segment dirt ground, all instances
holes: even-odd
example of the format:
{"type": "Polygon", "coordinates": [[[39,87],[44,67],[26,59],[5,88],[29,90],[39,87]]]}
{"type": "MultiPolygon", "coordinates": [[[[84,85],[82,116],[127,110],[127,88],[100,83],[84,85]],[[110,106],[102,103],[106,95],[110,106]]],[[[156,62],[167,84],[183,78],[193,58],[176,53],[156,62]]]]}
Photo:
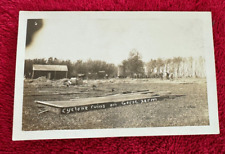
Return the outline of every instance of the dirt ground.
{"type": "Polygon", "coordinates": [[[53,81],[39,78],[35,80],[24,80],[23,116],[22,126],[23,131],[44,130],[75,129],[87,129],[110,128],[126,128],[149,127],[181,126],[190,126],[209,125],[208,107],[207,100],[207,90],[206,79],[177,79],[173,81],[156,79],[125,79],[85,80],[83,85],[66,87],[63,83],[63,80],[53,81]],[[33,101],[37,100],[41,101],[54,100],[71,100],[81,98],[100,96],[104,96],[108,94],[119,93],[126,91],[131,91],[142,90],[147,89],[154,92],[169,91],[173,94],[185,95],[185,96],[172,99],[168,99],[161,101],[151,102],[144,104],[139,104],[127,106],[122,106],[114,108],[110,108],[99,110],[76,113],[66,115],[49,112],[41,113],[42,109],[33,101]],[[96,89],[93,89],[93,85],[95,85],[96,89]]]}

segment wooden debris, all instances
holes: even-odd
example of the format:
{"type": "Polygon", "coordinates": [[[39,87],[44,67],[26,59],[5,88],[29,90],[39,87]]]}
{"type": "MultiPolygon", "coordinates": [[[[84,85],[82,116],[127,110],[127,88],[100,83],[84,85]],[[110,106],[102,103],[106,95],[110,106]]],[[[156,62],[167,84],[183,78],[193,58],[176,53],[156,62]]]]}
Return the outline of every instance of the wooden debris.
{"type": "Polygon", "coordinates": [[[83,98],[73,100],[65,101],[34,101],[38,104],[47,107],[47,110],[58,113],[65,114],[88,111],[93,110],[103,109],[115,107],[122,106],[130,105],[147,103],[156,101],[160,101],[164,99],[171,99],[182,96],[184,95],[165,95],[155,96],[151,94],[146,94],[138,93],[140,94],[134,93],[130,93],[132,94],[125,94],[111,95],[103,97],[99,97],[83,98]]]}

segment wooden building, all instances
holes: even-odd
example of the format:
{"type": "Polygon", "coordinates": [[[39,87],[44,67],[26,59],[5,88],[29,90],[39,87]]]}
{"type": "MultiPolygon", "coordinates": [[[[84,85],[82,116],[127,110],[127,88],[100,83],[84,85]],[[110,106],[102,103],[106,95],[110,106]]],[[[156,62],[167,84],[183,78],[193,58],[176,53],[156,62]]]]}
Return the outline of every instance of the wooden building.
{"type": "Polygon", "coordinates": [[[68,70],[67,65],[40,65],[34,64],[33,67],[32,78],[37,78],[43,76],[44,76],[48,79],[56,79],[67,78],[68,70]]]}

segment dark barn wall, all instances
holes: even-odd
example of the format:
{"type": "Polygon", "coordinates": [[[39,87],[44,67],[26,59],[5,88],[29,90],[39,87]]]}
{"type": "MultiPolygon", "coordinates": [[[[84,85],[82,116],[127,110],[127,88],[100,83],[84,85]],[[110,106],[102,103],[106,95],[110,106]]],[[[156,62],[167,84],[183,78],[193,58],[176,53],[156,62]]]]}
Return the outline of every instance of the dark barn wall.
{"type": "Polygon", "coordinates": [[[64,71],[57,71],[59,72],[55,71],[57,72],[53,71],[34,71],[34,74],[33,79],[36,79],[43,76],[47,78],[48,78],[48,73],[52,74],[51,75],[51,79],[50,77],[51,81],[53,79],[59,79],[66,78],[66,72],[64,71]]]}

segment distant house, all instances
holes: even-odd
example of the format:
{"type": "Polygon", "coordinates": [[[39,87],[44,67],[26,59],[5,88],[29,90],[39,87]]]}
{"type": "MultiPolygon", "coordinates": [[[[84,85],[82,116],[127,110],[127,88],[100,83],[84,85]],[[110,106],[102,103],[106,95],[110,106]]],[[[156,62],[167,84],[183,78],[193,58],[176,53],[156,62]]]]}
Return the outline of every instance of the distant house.
{"type": "Polygon", "coordinates": [[[56,79],[67,78],[68,70],[67,65],[40,65],[34,64],[33,67],[32,78],[37,78],[43,76],[44,76],[48,79],[56,79]]]}

